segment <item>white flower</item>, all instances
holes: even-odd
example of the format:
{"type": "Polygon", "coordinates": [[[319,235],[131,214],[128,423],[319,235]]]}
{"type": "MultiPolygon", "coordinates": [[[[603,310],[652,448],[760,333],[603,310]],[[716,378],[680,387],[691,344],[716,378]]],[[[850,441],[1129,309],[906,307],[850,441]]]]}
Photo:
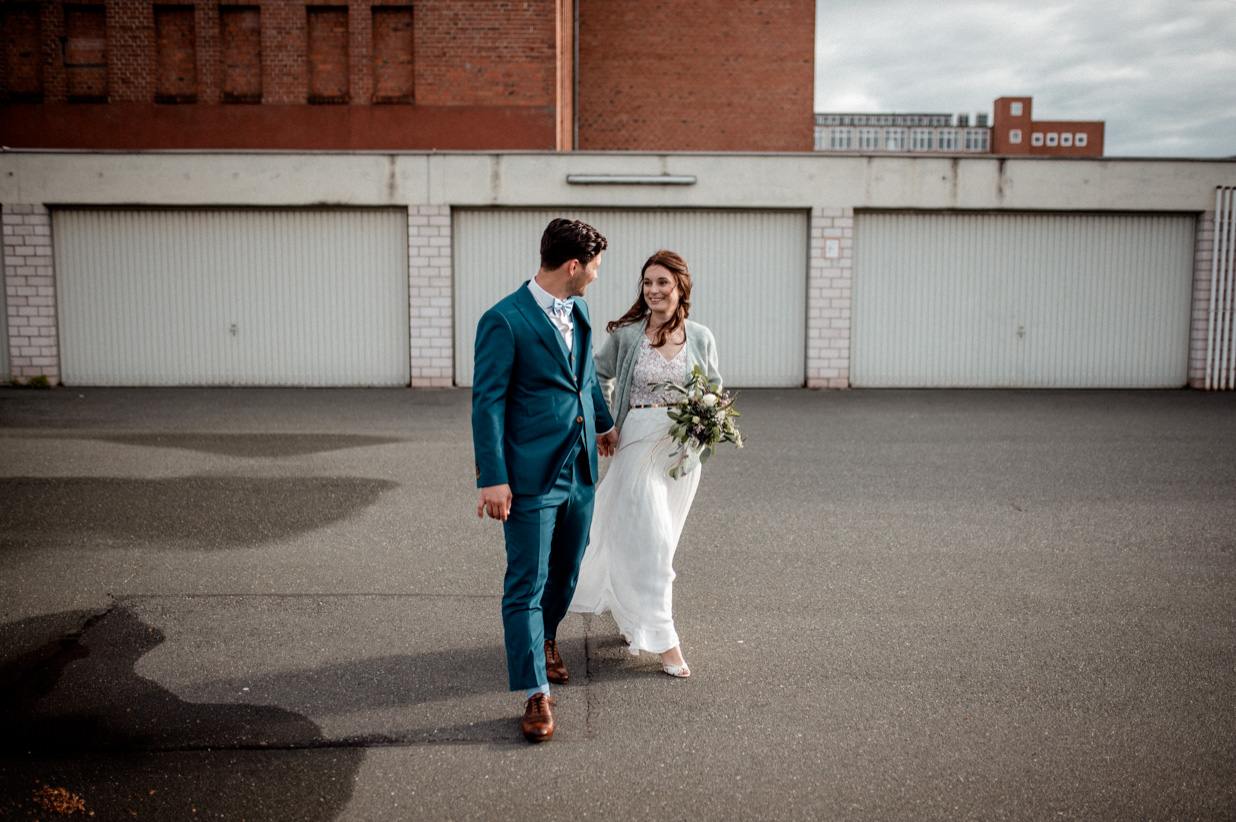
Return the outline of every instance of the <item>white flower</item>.
{"type": "Polygon", "coordinates": [[[697,416],[693,416],[692,419],[693,424],[697,424],[697,426],[700,422],[700,418],[697,416]]]}
{"type": "Polygon", "coordinates": [[[702,402],[705,407],[713,407],[717,403],[718,399],[716,395],[711,393],[703,395],[702,402]]]}

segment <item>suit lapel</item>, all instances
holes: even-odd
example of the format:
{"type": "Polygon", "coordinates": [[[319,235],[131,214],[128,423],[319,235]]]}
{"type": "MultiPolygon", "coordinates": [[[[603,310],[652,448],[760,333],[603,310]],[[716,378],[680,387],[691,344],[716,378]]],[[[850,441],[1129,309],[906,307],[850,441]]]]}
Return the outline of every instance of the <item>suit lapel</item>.
{"type": "Polygon", "coordinates": [[[530,292],[526,282],[516,293],[516,304],[535,333],[556,360],[569,371],[568,355],[564,340],[530,292]]]}
{"type": "Polygon", "coordinates": [[[585,358],[583,352],[588,351],[591,344],[590,337],[591,328],[585,305],[581,300],[577,298],[573,312],[573,318],[575,326],[575,336],[573,353],[577,355],[577,367],[578,375],[582,378],[585,358]]]}

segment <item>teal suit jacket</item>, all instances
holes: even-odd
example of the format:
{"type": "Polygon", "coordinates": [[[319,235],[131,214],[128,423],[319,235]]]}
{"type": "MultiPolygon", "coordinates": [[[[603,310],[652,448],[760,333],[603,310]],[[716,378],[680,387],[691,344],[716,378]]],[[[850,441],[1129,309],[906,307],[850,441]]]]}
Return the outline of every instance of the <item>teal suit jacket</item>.
{"type": "Polygon", "coordinates": [[[581,298],[575,298],[573,315],[575,330],[574,349],[569,353],[561,336],[530,293],[527,282],[484,314],[477,327],[472,405],[472,423],[478,487],[509,484],[514,495],[543,495],[549,492],[576,443],[583,437],[590,468],[589,485],[598,479],[596,443],[597,431],[606,432],[614,426],[598,383],[592,353],[591,328],[587,306],[581,298]]]}

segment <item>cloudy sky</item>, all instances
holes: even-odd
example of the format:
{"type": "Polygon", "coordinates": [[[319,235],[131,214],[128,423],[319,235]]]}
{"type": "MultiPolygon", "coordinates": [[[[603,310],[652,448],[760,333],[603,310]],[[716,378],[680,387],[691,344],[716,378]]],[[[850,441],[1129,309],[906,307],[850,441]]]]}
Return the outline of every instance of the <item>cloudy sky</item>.
{"type": "Polygon", "coordinates": [[[1033,117],[1038,120],[1104,120],[1106,156],[1236,157],[1236,0],[817,0],[815,110],[831,112],[992,113],[992,101],[1001,96],[1033,96],[1033,117]]]}

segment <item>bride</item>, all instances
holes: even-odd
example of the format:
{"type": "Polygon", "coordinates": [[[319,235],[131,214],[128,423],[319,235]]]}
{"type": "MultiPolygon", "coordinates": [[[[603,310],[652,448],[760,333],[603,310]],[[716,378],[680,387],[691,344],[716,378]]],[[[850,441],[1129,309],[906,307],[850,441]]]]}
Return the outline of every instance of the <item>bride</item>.
{"type": "Polygon", "coordinates": [[[668,435],[667,407],[674,397],[651,389],[650,384],[671,382],[682,386],[696,364],[702,368],[710,382],[720,383],[714,337],[706,327],[688,320],[692,282],[687,264],[679,254],[663,250],[652,255],[642,267],[638,300],[623,316],[607,325],[609,336],[595,357],[596,370],[619,432],[618,446],[606,476],[597,489],[590,536],[570,610],[585,613],[611,613],[635,656],[642,649],[660,655],[665,673],[682,679],[690,675],[672,618],[673,556],[701,476],[698,468],[673,480],[667,473],[674,444],[668,435]]]}

